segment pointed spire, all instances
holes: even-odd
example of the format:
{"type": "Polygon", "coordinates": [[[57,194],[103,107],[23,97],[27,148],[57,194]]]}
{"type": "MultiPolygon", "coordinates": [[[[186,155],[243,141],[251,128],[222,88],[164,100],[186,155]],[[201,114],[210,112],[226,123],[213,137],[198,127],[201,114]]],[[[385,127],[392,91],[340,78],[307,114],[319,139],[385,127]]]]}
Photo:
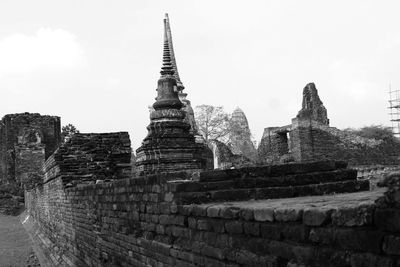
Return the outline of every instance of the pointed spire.
{"type": "Polygon", "coordinates": [[[169,47],[172,65],[174,69],[174,78],[176,79],[178,91],[182,91],[185,87],[184,88],[183,84],[180,79],[177,67],[174,51],[172,39],[172,36],[170,24],[168,14],[167,12],[165,15],[165,23],[166,31],[169,47]]]}
{"type": "Polygon", "coordinates": [[[160,73],[161,73],[161,77],[164,77],[172,75],[175,73],[172,61],[170,47],[169,40],[167,32],[167,21],[168,20],[164,19],[164,39],[163,58],[163,65],[162,65],[160,73]]]}

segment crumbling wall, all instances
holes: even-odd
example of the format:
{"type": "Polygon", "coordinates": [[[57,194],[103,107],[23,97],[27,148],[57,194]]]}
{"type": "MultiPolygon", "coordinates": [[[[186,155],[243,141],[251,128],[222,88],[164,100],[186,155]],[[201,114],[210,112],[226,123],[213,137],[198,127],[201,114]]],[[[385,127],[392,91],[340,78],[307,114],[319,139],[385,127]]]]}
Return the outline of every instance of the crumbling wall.
{"type": "Polygon", "coordinates": [[[271,127],[265,128],[258,150],[259,162],[265,164],[280,162],[285,160],[289,161],[290,159],[289,152],[291,151],[292,147],[291,141],[288,137],[290,129],[290,124],[289,126],[277,127],[271,127]]]}
{"type": "Polygon", "coordinates": [[[327,159],[343,160],[354,166],[376,164],[391,165],[400,163],[400,142],[388,144],[386,141],[367,138],[362,137],[355,134],[324,125],[316,121],[296,118],[292,120],[292,129],[290,133],[291,141],[293,145],[292,154],[293,158],[297,161],[305,161],[327,159]]]}
{"type": "Polygon", "coordinates": [[[61,133],[60,118],[55,116],[41,115],[37,113],[22,113],[18,114],[9,114],[4,116],[0,123],[0,183],[7,183],[18,184],[24,179],[19,176],[21,172],[37,171],[41,166],[43,159],[48,157],[54,152],[61,142],[61,133]]]}
{"type": "Polygon", "coordinates": [[[400,164],[400,142],[390,142],[386,140],[379,140],[362,137],[348,131],[342,131],[334,127],[330,127],[326,109],[319,97],[314,84],[310,83],[303,89],[303,97],[302,108],[289,126],[275,127],[266,127],[258,149],[259,159],[260,163],[270,163],[285,162],[293,160],[299,162],[304,162],[316,160],[341,160],[348,161],[352,166],[378,164],[389,165],[400,164]]]}
{"type": "MultiPolygon", "coordinates": [[[[376,207],[373,201],[382,195],[383,191],[369,192],[369,181],[359,181],[355,170],[347,169],[344,162],[318,162],[303,164],[292,164],[203,172],[196,174],[177,172],[105,181],[101,182],[86,178],[93,170],[89,163],[87,170],[75,161],[90,163],[82,156],[105,140],[112,140],[95,134],[90,138],[77,135],[46,161],[46,171],[43,183],[26,192],[27,215],[24,219],[24,224],[35,244],[36,251],[43,266],[192,266],[238,266],[243,265],[288,266],[295,264],[311,266],[364,266],[356,263],[372,262],[387,266],[400,258],[386,240],[392,235],[383,228],[376,228],[383,218],[372,220],[376,207]],[[338,193],[364,191],[345,195],[337,195],[338,193]]],[[[120,151],[119,161],[109,164],[99,165],[107,170],[109,166],[129,161],[131,152],[125,151],[124,137],[117,142],[110,142],[105,150],[93,151],[92,158],[104,157],[106,150],[120,151]]]]}
{"type": "Polygon", "coordinates": [[[60,177],[65,185],[71,186],[77,183],[81,184],[86,182],[91,183],[98,181],[119,179],[128,178],[131,174],[131,151],[129,135],[127,132],[118,132],[116,133],[79,133],[75,134],[67,141],[56,150],[54,154],[47,159],[44,165],[44,176],[43,181],[47,182],[60,177]]]}
{"type": "MultiPolygon", "coordinates": [[[[28,217],[24,225],[29,229],[41,256],[45,258],[50,266],[157,266],[161,265],[178,266],[238,266],[242,265],[287,266],[297,265],[314,266],[394,266],[400,258],[398,237],[400,212],[397,207],[374,204],[375,200],[381,198],[385,190],[381,190],[330,196],[320,196],[286,199],[197,204],[191,204],[178,197],[180,190],[172,180],[189,178],[181,173],[165,175],[156,175],[138,178],[124,179],[106,183],[63,188],[62,178],[57,178],[27,193],[28,217]]],[[[202,179],[214,179],[221,176],[221,172],[208,172],[202,179]]],[[[182,185],[189,186],[188,182],[182,181],[182,185]]]]}
{"type": "Polygon", "coordinates": [[[325,125],[329,125],[329,120],[327,116],[327,111],[319,97],[318,92],[316,88],[314,83],[309,83],[303,90],[302,109],[297,113],[297,118],[302,119],[308,119],[313,120],[325,125]]]}
{"type": "Polygon", "coordinates": [[[212,140],[211,139],[210,144],[212,148],[213,157],[214,157],[213,161],[214,169],[223,169],[238,168],[246,166],[251,165],[253,164],[252,160],[246,157],[242,154],[235,154],[231,151],[230,147],[223,143],[217,140],[212,140]]]}

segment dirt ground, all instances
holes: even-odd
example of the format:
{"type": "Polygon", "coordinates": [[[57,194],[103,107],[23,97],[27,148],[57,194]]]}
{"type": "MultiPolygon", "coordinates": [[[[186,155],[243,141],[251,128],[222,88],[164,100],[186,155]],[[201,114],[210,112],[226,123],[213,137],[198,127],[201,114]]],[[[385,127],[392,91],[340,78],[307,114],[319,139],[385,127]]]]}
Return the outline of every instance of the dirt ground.
{"type": "Polygon", "coordinates": [[[28,235],[22,225],[20,221],[18,216],[8,216],[0,214],[0,267],[35,267],[40,266],[35,255],[31,246],[31,241],[28,235]]]}

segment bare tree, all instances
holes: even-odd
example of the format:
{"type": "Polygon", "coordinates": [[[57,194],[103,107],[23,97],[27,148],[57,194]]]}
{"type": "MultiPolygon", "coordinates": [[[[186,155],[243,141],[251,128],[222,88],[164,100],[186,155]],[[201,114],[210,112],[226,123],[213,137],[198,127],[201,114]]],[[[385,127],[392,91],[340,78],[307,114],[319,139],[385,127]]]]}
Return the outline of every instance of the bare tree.
{"type": "Polygon", "coordinates": [[[195,111],[195,118],[198,128],[199,132],[204,138],[207,143],[212,139],[221,141],[222,142],[226,142],[229,135],[229,129],[230,131],[229,122],[229,115],[224,111],[222,106],[200,105],[201,106],[196,106],[195,111]]]}

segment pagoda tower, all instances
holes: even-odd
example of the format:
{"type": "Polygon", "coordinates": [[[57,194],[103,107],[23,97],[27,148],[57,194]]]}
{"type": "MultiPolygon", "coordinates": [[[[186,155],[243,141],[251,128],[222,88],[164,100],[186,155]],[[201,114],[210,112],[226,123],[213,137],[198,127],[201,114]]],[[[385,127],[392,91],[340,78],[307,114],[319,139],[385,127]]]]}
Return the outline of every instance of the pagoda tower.
{"type": "Polygon", "coordinates": [[[174,51],[170,23],[168,14],[165,14],[165,24],[168,41],[170,52],[172,65],[174,69],[174,76],[176,80],[178,93],[179,98],[183,105],[182,109],[186,112],[185,119],[186,122],[190,124],[191,128],[190,130],[195,136],[198,135],[198,129],[195,121],[193,107],[192,109],[191,102],[185,97],[187,97],[187,93],[182,92],[185,88],[180,78],[178,70],[174,51]]]}
{"type": "Polygon", "coordinates": [[[205,145],[200,143],[196,143],[193,130],[186,117],[187,112],[183,109],[184,105],[179,98],[179,94],[187,95],[182,93],[183,87],[178,74],[173,49],[168,14],[164,21],[164,40],[163,61],[158,82],[156,102],[153,105],[153,110],[150,115],[150,124],[147,128],[149,133],[142,142],[142,146],[137,149],[136,164],[136,172],[140,175],[172,171],[187,171],[192,172],[212,168],[212,151],[205,145]]]}

